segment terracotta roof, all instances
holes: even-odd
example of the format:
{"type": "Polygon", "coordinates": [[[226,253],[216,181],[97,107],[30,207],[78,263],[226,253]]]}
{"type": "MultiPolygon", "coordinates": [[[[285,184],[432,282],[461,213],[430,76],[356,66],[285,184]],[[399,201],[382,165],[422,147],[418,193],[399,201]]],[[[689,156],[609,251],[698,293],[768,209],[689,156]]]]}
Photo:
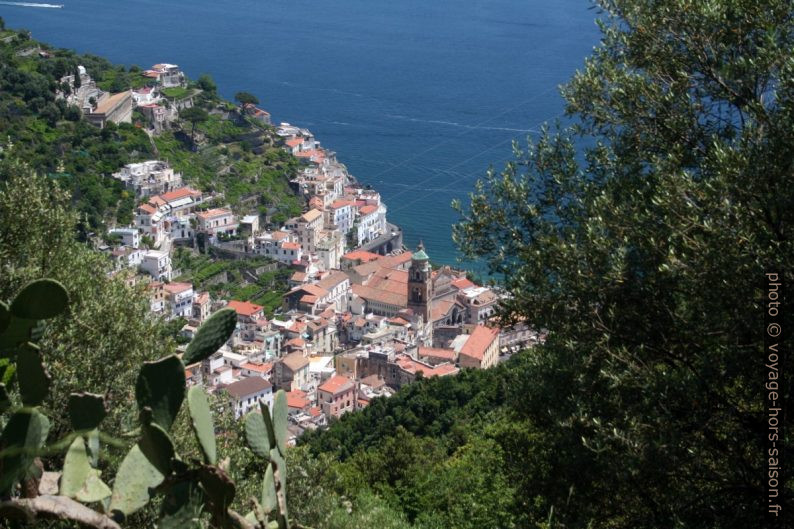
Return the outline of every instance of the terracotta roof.
{"type": "Polygon", "coordinates": [[[396,293],[367,286],[354,284],[352,286],[352,290],[354,294],[368,301],[372,301],[394,306],[397,307],[405,307],[407,304],[407,292],[401,293],[396,293]]]}
{"type": "Polygon", "coordinates": [[[460,278],[451,282],[452,285],[461,290],[472,287],[476,286],[476,284],[466,278],[460,278]]]}
{"type": "Polygon", "coordinates": [[[347,259],[353,261],[360,261],[364,263],[380,259],[382,256],[374,253],[362,250],[355,250],[343,255],[341,259],[347,259]]]}
{"type": "Polygon", "coordinates": [[[158,195],[163,199],[168,202],[173,201],[189,196],[194,197],[201,196],[201,192],[196,190],[189,187],[183,187],[158,195]]]}
{"type": "Polygon", "coordinates": [[[454,362],[456,354],[454,350],[450,349],[435,348],[423,347],[418,347],[418,356],[423,357],[428,357],[445,359],[454,362]]]}
{"type": "Polygon", "coordinates": [[[232,300],[228,302],[227,307],[234,309],[238,315],[250,317],[263,309],[263,307],[246,301],[240,301],[232,300]]]}
{"type": "Polygon", "coordinates": [[[424,377],[428,378],[436,376],[442,376],[456,373],[460,370],[453,365],[446,363],[433,367],[415,360],[409,356],[403,354],[397,356],[396,361],[400,368],[412,374],[422,373],[424,377]]]}
{"type": "Polygon", "coordinates": [[[307,274],[302,272],[297,272],[296,270],[290,278],[290,280],[294,281],[298,281],[301,282],[305,280],[307,276],[307,274]]]}
{"type": "Polygon", "coordinates": [[[143,204],[139,206],[138,205],[138,210],[140,210],[150,214],[153,214],[157,212],[157,208],[151,205],[147,204],[143,204]]]}
{"type": "Polygon", "coordinates": [[[282,248],[290,250],[296,250],[300,249],[300,245],[299,243],[291,242],[287,241],[282,243],[282,248]]]}
{"type": "Polygon", "coordinates": [[[225,390],[231,395],[239,399],[243,397],[264,391],[272,387],[271,383],[260,377],[248,377],[233,383],[225,387],[225,390]]]}
{"type": "Polygon", "coordinates": [[[366,284],[369,287],[394,293],[407,295],[408,287],[407,289],[408,277],[409,275],[407,270],[399,270],[388,268],[379,268],[366,284]]]}
{"type": "Polygon", "coordinates": [[[478,360],[482,360],[485,352],[490,345],[496,340],[499,334],[499,330],[481,325],[476,327],[460,350],[460,355],[464,355],[478,360]]]}
{"type": "Polygon", "coordinates": [[[286,141],[285,144],[290,147],[294,147],[300,145],[304,142],[303,138],[297,137],[299,138],[294,138],[286,141]]]}
{"type": "Polygon", "coordinates": [[[232,211],[226,208],[216,208],[201,212],[196,215],[200,220],[206,220],[214,218],[223,216],[232,215],[233,213],[232,211]]]}
{"type": "Polygon", "coordinates": [[[318,390],[330,393],[334,395],[354,388],[353,381],[346,377],[341,375],[334,375],[321,385],[318,388],[318,390]]]}
{"type": "Polygon", "coordinates": [[[316,407],[311,407],[309,410],[309,414],[313,417],[317,417],[322,414],[322,412],[320,408],[315,406],[316,407]]]}
{"type": "Polygon", "coordinates": [[[305,409],[310,405],[310,401],[306,398],[306,394],[302,391],[297,390],[295,391],[286,392],[287,404],[288,408],[305,409]]]}
{"type": "Polygon", "coordinates": [[[287,355],[282,359],[282,363],[289,368],[293,372],[297,371],[309,365],[310,362],[308,358],[304,357],[301,352],[294,352],[287,355]]]}
{"type": "Polygon", "coordinates": [[[430,319],[434,322],[446,317],[456,303],[455,300],[442,299],[440,300],[433,301],[430,319]]]}
{"type": "Polygon", "coordinates": [[[377,211],[377,206],[371,205],[366,205],[362,207],[359,209],[361,215],[368,215],[377,211]]]}
{"type": "Polygon", "coordinates": [[[300,158],[309,158],[310,160],[318,163],[323,161],[325,158],[325,153],[323,150],[313,149],[305,150],[294,155],[300,158]]]}
{"type": "Polygon", "coordinates": [[[289,233],[281,231],[276,231],[272,233],[272,238],[277,241],[279,241],[285,238],[289,237],[289,233]]]}
{"type": "Polygon", "coordinates": [[[459,368],[452,364],[446,363],[437,366],[433,369],[433,373],[429,376],[444,376],[458,373],[460,371],[459,368]]]}
{"type": "Polygon", "coordinates": [[[298,337],[291,339],[287,341],[285,345],[290,346],[300,347],[304,347],[306,343],[305,342],[302,338],[298,337]]]}
{"type": "Polygon", "coordinates": [[[399,325],[403,326],[411,324],[410,323],[410,322],[400,317],[395,317],[387,319],[387,322],[395,325],[399,325]]]}
{"type": "Polygon", "coordinates": [[[241,369],[242,368],[261,373],[268,373],[272,371],[273,365],[272,363],[257,363],[247,362],[240,365],[241,369]]]}
{"type": "Polygon", "coordinates": [[[174,294],[178,294],[184,292],[193,288],[193,285],[191,283],[179,282],[173,282],[164,285],[164,290],[170,293],[174,294]]]}
{"type": "Polygon", "coordinates": [[[194,303],[199,304],[203,304],[210,301],[210,296],[209,292],[202,292],[198,294],[198,296],[194,299],[194,303]]]}
{"type": "Polygon", "coordinates": [[[331,209],[338,209],[343,207],[350,206],[354,205],[354,202],[349,200],[339,199],[333,202],[330,206],[331,209]]]}
{"type": "Polygon", "coordinates": [[[301,291],[306,293],[312,295],[319,297],[323,297],[327,295],[328,291],[321,287],[315,284],[307,284],[303,285],[300,285],[294,288],[294,289],[287,293],[287,295],[293,294],[301,291]]]}
{"type": "Polygon", "coordinates": [[[311,209],[305,213],[301,215],[301,219],[307,222],[311,222],[322,216],[322,212],[317,209],[311,209]]]}

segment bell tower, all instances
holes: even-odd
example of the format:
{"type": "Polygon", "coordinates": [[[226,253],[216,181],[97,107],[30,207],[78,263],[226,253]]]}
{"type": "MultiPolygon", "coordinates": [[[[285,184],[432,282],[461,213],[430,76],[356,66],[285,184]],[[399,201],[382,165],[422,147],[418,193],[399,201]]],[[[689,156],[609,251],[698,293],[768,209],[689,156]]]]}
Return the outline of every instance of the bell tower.
{"type": "Polygon", "coordinates": [[[432,270],[429,261],[429,256],[425,253],[423,244],[420,242],[415,253],[413,253],[411,265],[409,270],[408,285],[408,308],[412,309],[415,314],[421,315],[425,324],[429,323],[433,293],[433,286],[431,274],[432,270]]]}

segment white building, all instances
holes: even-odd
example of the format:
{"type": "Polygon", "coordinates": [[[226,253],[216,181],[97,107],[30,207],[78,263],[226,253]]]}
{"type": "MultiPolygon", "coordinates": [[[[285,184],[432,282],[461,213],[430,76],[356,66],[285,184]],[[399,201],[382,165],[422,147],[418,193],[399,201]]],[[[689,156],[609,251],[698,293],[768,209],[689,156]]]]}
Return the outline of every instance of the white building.
{"type": "Polygon", "coordinates": [[[329,206],[327,211],[328,217],[328,222],[336,227],[336,230],[344,236],[349,232],[353,225],[355,210],[355,202],[348,200],[341,199],[335,201],[329,206]]]}
{"type": "Polygon", "coordinates": [[[386,228],[386,209],[384,205],[379,206],[367,204],[359,209],[359,216],[356,228],[357,232],[356,236],[358,245],[373,240],[385,232],[386,228]]]}
{"type": "Polygon", "coordinates": [[[144,250],[127,246],[121,246],[111,251],[111,257],[115,264],[117,270],[125,268],[138,268],[142,263],[145,252],[144,250]]]}
{"type": "Polygon", "coordinates": [[[180,282],[174,282],[163,285],[166,295],[172,318],[178,318],[180,317],[189,319],[192,315],[194,292],[192,284],[180,282]]]}
{"type": "Polygon", "coordinates": [[[143,261],[141,264],[141,270],[151,276],[156,280],[161,281],[170,281],[172,274],[172,265],[170,256],[167,252],[156,250],[150,250],[144,254],[143,261]]]}
{"type": "Polygon", "coordinates": [[[246,377],[225,387],[225,391],[232,397],[236,417],[239,418],[246,414],[251,409],[258,409],[260,401],[264,403],[269,407],[272,407],[273,399],[272,384],[266,379],[259,377],[246,377]]]}
{"type": "Polygon", "coordinates": [[[154,64],[151,69],[144,72],[144,75],[151,78],[157,79],[161,87],[166,88],[184,86],[186,83],[185,75],[177,65],[165,63],[154,64]]]}
{"type": "Polygon", "coordinates": [[[174,172],[166,161],[150,160],[144,162],[127,164],[119,171],[112,176],[124,183],[127,188],[135,192],[136,197],[144,197],[168,192],[182,186],[182,175],[174,172]]]}
{"type": "Polygon", "coordinates": [[[132,96],[136,106],[143,106],[157,103],[161,98],[158,89],[155,87],[146,86],[132,91],[132,96]]]}
{"type": "Polygon", "coordinates": [[[140,233],[138,229],[134,228],[116,228],[109,230],[109,235],[121,237],[122,244],[128,247],[137,249],[140,245],[140,233]]]}
{"type": "Polygon", "coordinates": [[[202,232],[214,237],[220,234],[234,234],[238,227],[238,224],[232,211],[225,208],[217,208],[201,212],[196,214],[197,224],[197,231],[202,232]]]}
{"type": "Polygon", "coordinates": [[[142,204],[136,209],[135,220],[135,224],[141,232],[151,238],[155,247],[159,247],[165,240],[167,233],[165,226],[165,213],[155,206],[150,204],[142,204]]]}
{"type": "Polygon", "coordinates": [[[288,265],[301,260],[303,256],[303,251],[300,245],[292,240],[292,236],[286,232],[276,231],[278,232],[266,233],[255,238],[254,248],[254,252],[260,255],[268,257],[288,265]]]}

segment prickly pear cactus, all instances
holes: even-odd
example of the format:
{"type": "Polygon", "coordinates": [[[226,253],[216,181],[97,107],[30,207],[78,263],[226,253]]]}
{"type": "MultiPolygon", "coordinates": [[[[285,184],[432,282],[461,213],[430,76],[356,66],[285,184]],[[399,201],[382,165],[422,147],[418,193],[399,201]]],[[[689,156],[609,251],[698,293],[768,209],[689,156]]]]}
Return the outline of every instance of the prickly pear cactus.
{"type": "Polygon", "coordinates": [[[188,406],[191,418],[193,428],[204,457],[205,463],[210,464],[215,464],[217,459],[215,437],[215,430],[207,398],[202,388],[196,386],[189,388],[188,395],[188,406]]]}
{"type": "MultiPolygon", "coordinates": [[[[234,309],[223,309],[211,317],[201,328],[181,359],[174,354],[142,365],[135,388],[140,423],[139,434],[112,479],[113,490],[103,481],[98,465],[101,445],[99,427],[107,412],[104,397],[88,393],[75,393],[69,396],[67,410],[74,432],[63,462],[57,495],[50,496],[58,505],[60,518],[67,510],[75,514],[71,521],[95,520],[93,526],[119,529],[127,517],[144,507],[157,495],[163,496],[159,526],[166,529],[201,525],[200,517],[209,515],[211,527],[233,527],[243,529],[287,529],[286,490],[287,405],[284,391],[277,392],[272,410],[260,403],[260,412],[249,414],[245,420],[246,438],[254,453],[266,462],[261,498],[253,500],[255,510],[244,517],[230,509],[237,488],[230,477],[228,459],[218,462],[215,428],[207,396],[201,387],[192,387],[186,393],[185,364],[204,360],[225,343],[234,331],[237,319],[234,309]],[[186,397],[191,422],[204,461],[184,461],[176,452],[170,431],[186,397]]],[[[44,361],[46,357],[34,343],[43,332],[42,320],[56,316],[67,310],[69,298],[64,287],[55,281],[45,279],[28,283],[9,304],[0,302],[0,414],[11,411],[0,436],[0,496],[11,499],[2,501],[4,512],[20,512],[31,524],[39,520],[27,503],[13,501],[21,493],[36,495],[42,466],[37,459],[45,445],[50,422],[38,408],[47,398],[51,380],[44,361]],[[23,407],[14,409],[9,386],[16,381],[23,407]]]]}
{"type": "Polygon", "coordinates": [[[188,365],[198,362],[206,358],[218,350],[231,336],[236,328],[237,320],[237,316],[236,311],[230,308],[225,308],[216,312],[201,326],[193,339],[189,344],[183,357],[184,364],[188,365]]]}
{"type": "Polygon", "coordinates": [[[257,506],[264,512],[264,519],[259,521],[266,527],[270,525],[268,520],[276,521],[278,528],[289,528],[286,498],[286,454],[288,430],[288,412],[285,392],[281,389],[275,395],[272,413],[264,403],[260,403],[260,411],[249,412],[245,420],[246,438],[250,448],[258,456],[267,460],[267,468],[263,479],[261,499],[257,506]]]}

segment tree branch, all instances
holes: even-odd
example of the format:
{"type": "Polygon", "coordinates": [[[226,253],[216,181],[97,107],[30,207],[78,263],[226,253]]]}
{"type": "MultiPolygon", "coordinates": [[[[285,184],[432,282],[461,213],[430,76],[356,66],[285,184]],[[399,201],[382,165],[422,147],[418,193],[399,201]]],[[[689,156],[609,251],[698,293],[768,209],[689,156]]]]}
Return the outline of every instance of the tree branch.
{"type": "Polygon", "coordinates": [[[31,520],[38,518],[68,520],[76,522],[84,526],[99,529],[122,529],[119,525],[110,518],[76,501],[64,496],[44,495],[29,499],[18,499],[0,502],[0,515],[31,520]]]}

